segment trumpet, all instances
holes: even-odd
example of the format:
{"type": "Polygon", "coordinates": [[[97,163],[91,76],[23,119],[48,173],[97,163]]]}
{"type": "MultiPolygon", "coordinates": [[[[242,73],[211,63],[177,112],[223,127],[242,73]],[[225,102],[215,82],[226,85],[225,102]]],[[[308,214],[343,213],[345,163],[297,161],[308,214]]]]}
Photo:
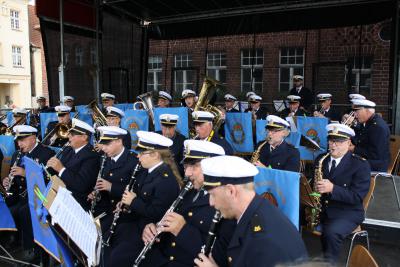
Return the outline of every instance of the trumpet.
{"type": "MultiPolygon", "coordinates": [[[[91,204],[91,213],[94,214],[95,210],[95,208],[97,204],[101,199],[101,195],[98,189],[96,188],[95,187],[94,196],[94,197],[91,204]]],[[[102,176],[105,164],[106,158],[107,158],[105,154],[103,154],[102,157],[101,166],[97,176],[97,181],[99,181],[99,179],[102,179],[102,176]]]]}
{"type": "Polygon", "coordinates": [[[133,267],[138,267],[143,259],[145,259],[147,253],[152,247],[158,237],[162,232],[160,229],[161,228],[161,224],[165,217],[168,213],[174,212],[174,211],[183,199],[187,192],[193,188],[193,186],[192,182],[188,181],[184,188],[182,189],[177,198],[166,212],[162,218],[156,225],[157,230],[156,234],[151,241],[147,244],[145,246],[139,254],[134,263],[133,267]]]}
{"type": "MultiPolygon", "coordinates": [[[[355,113],[356,112],[352,111],[348,114],[345,114],[348,116],[342,120],[341,123],[342,124],[343,124],[350,127],[354,125],[356,122],[355,113]]],[[[345,117],[345,116],[346,115],[342,116],[345,117]]]]}

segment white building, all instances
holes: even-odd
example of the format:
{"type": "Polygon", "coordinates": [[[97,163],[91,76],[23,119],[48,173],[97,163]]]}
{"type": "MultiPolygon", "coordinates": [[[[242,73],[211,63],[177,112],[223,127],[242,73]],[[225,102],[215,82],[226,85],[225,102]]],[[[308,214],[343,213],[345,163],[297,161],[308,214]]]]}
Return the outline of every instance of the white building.
{"type": "Polygon", "coordinates": [[[14,106],[27,108],[32,106],[31,89],[30,48],[29,35],[28,4],[28,0],[0,0],[0,107],[14,106]]]}

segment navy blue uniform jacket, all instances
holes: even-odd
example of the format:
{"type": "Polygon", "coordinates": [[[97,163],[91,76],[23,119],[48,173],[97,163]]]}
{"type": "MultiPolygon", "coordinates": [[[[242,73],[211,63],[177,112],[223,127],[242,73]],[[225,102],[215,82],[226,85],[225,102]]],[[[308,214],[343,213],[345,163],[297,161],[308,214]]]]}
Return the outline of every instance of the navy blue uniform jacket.
{"type": "MultiPolygon", "coordinates": [[[[265,144],[262,148],[260,152],[260,160],[266,167],[271,166],[271,168],[276,169],[289,171],[296,172],[300,172],[300,154],[298,150],[293,146],[284,141],[278,146],[274,150],[270,151],[270,144],[265,144]]],[[[257,144],[257,149],[261,143],[266,141],[262,141],[257,144]]]]}

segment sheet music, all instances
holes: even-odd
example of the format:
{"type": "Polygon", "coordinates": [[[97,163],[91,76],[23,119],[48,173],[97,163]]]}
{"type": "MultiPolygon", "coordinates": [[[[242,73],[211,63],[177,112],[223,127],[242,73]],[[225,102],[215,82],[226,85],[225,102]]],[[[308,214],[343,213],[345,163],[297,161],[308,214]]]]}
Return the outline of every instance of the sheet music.
{"type": "Polygon", "coordinates": [[[60,187],[54,200],[49,210],[49,214],[52,216],[52,224],[57,223],[63,230],[75,243],[82,251],[86,255],[89,266],[97,265],[96,248],[96,244],[99,238],[99,234],[91,214],[85,212],[78,202],[74,199],[70,191],[64,188],[60,187]]]}
{"type": "Polygon", "coordinates": [[[290,125],[291,129],[290,128],[291,132],[297,132],[297,127],[294,121],[293,117],[286,117],[286,121],[288,121],[290,125]]]}

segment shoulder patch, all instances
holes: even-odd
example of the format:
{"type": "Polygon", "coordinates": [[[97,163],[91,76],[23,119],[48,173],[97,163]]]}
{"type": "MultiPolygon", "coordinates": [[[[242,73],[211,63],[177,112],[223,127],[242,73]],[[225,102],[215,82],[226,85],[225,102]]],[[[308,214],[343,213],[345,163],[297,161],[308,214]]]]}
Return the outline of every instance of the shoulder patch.
{"type": "Polygon", "coordinates": [[[257,213],[252,217],[251,224],[251,230],[253,233],[262,232],[264,231],[263,227],[261,223],[261,219],[259,217],[257,213]]]}
{"type": "Polygon", "coordinates": [[[352,154],[353,157],[363,161],[366,161],[366,159],[357,154],[352,153],[354,154],[352,154]]]}

